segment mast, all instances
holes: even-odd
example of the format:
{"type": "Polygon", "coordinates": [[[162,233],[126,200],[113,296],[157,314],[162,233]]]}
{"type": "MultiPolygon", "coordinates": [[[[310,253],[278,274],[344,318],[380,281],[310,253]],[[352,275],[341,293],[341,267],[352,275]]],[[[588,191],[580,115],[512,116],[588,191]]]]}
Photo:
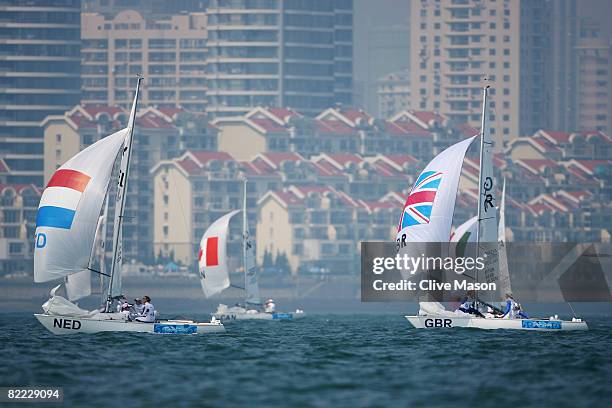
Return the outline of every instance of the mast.
{"type": "Polygon", "coordinates": [[[248,180],[246,175],[243,180],[243,226],[242,230],[243,240],[242,244],[243,254],[244,281],[245,295],[245,305],[248,298],[248,293],[246,293],[248,281],[247,278],[248,269],[247,271],[247,252],[248,232],[247,209],[247,184],[248,180]]]}
{"type": "Polygon", "coordinates": [[[113,296],[114,298],[113,290],[121,290],[121,282],[122,246],[122,229],[125,206],[131,154],[133,143],[133,136],[139,92],[140,84],[143,77],[138,75],[134,99],[127,127],[127,133],[122,151],[120,168],[118,178],[114,223],[113,240],[113,250],[108,294],[106,304],[106,312],[110,312],[113,296]]]}

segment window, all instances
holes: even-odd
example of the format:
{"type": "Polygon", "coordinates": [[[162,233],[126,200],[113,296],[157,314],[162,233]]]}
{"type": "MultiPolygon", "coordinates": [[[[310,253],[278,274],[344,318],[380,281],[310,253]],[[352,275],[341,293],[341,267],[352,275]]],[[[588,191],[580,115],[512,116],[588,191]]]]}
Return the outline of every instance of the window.
{"type": "Polygon", "coordinates": [[[62,135],[60,134],[56,134],[56,142],[59,143],[62,141],[62,135]]]}

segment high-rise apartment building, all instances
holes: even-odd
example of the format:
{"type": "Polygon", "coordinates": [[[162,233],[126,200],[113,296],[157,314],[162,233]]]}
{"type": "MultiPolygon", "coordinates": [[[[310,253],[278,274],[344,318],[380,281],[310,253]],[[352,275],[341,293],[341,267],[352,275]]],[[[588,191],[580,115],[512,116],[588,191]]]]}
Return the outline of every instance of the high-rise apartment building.
{"type": "Polygon", "coordinates": [[[577,87],[575,46],[577,37],[576,12],[576,0],[437,0],[433,1],[415,0],[412,5],[411,45],[416,55],[411,64],[412,104],[415,109],[434,109],[451,118],[469,122],[472,126],[480,126],[480,90],[486,76],[492,85],[492,128],[498,142],[534,132],[542,128],[570,130],[575,128],[574,116],[577,87]]]}
{"type": "Polygon", "coordinates": [[[612,117],[610,100],[611,96],[611,78],[612,72],[610,68],[611,58],[611,49],[610,39],[599,36],[599,26],[591,20],[583,20],[580,24],[580,33],[576,50],[578,66],[577,76],[578,80],[578,87],[576,108],[576,120],[577,128],[581,130],[597,130],[609,133],[612,128],[610,124],[612,117]]]}
{"type": "Polygon", "coordinates": [[[146,76],[141,93],[140,101],[142,105],[155,105],[161,107],[178,107],[199,112],[205,110],[206,86],[205,74],[206,54],[206,13],[189,13],[171,16],[160,20],[146,19],[134,10],[125,10],[111,17],[95,13],[82,13],[82,103],[90,105],[115,105],[126,107],[131,106],[137,73],[146,76]]]}
{"type": "Polygon", "coordinates": [[[411,109],[410,90],[410,75],[408,70],[403,70],[388,74],[381,78],[377,82],[378,110],[378,116],[382,118],[389,118],[402,111],[411,109]]]}
{"type": "Polygon", "coordinates": [[[157,18],[175,14],[194,12],[204,12],[209,2],[208,0],[82,0],[82,11],[90,13],[100,13],[109,16],[115,15],[124,10],[136,10],[146,18],[157,18]]]}
{"type": "Polygon", "coordinates": [[[78,102],[80,97],[80,0],[37,1],[27,0],[0,0],[0,104],[0,157],[6,166],[7,181],[11,183],[33,183],[41,187],[43,180],[43,138],[40,123],[46,116],[63,112],[78,102]]]}
{"type": "Polygon", "coordinates": [[[481,89],[487,77],[493,88],[491,93],[494,112],[491,116],[492,132],[497,141],[519,134],[518,106],[519,102],[519,36],[520,2],[504,0],[438,0],[434,1],[416,0],[412,2],[411,46],[414,56],[411,61],[412,108],[438,111],[452,120],[466,122],[475,127],[480,127],[481,113],[481,89]]]}
{"type": "Polygon", "coordinates": [[[207,59],[208,103],[207,110],[210,116],[229,116],[245,113],[255,106],[285,106],[313,115],[337,103],[352,104],[352,0],[313,1],[303,0],[211,0],[208,10],[208,43],[209,55],[207,59]]]}

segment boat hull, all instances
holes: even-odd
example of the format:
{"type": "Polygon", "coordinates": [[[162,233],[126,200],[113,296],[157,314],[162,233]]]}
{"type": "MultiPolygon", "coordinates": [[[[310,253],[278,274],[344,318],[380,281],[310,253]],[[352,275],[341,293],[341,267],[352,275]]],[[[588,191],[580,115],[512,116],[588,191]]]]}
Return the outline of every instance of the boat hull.
{"type": "Polygon", "coordinates": [[[571,321],[540,319],[507,319],[485,318],[465,316],[443,316],[419,315],[417,316],[404,316],[413,327],[421,329],[435,329],[461,327],[466,328],[473,328],[489,330],[494,329],[518,330],[529,331],[571,331],[588,330],[588,326],[586,322],[582,321],[571,321]]]}
{"type": "Polygon", "coordinates": [[[38,321],[48,330],[53,333],[58,335],[84,333],[89,334],[104,332],[131,332],[146,333],[169,334],[203,334],[220,333],[225,332],[224,326],[219,322],[212,322],[208,323],[180,320],[170,321],[166,320],[153,323],[144,323],[119,320],[86,318],[67,316],[40,314],[34,314],[38,321]]]}
{"type": "Polygon", "coordinates": [[[304,317],[304,313],[272,313],[258,312],[254,313],[246,312],[248,313],[233,312],[230,311],[221,313],[217,312],[212,314],[215,318],[220,320],[225,323],[230,321],[245,320],[293,320],[298,319],[304,317]]]}

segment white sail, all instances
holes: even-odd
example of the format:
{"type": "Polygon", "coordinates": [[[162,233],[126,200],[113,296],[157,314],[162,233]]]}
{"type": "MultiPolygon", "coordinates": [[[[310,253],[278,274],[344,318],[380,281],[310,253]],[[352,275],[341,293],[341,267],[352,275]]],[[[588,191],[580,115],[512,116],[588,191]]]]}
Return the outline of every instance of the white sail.
{"type": "Polygon", "coordinates": [[[230,219],[241,210],[235,210],[223,216],[215,221],[205,232],[201,240],[198,259],[199,270],[202,288],[206,297],[209,297],[219,293],[230,286],[229,272],[227,262],[226,245],[230,219]]]}
{"type": "Polygon", "coordinates": [[[501,202],[499,208],[498,245],[499,243],[499,290],[501,294],[512,293],[508,264],[506,247],[505,226],[505,200],[506,184],[504,178],[503,184],[501,202]]]}
{"type": "Polygon", "coordinates": [[[261,302],[257,277],[257,271],[255,259],[255,249],[252,244],[251,238],[249,232],[247,216],[247,208],[246,204],[247,188],[246,189],[247,179],[244,180],[243,203],[243,253],[245,276],[246,303],[255,304],[260,304],[261,302]]]}
{"type": "Polygon", "coordinates": [[[468,245],[476,242],[477,230],[478,223],[477,216],[474,216],[456,228],[450,239],[450,247],[449,254],[454,257],[476,256],[476,252],[473,245],[468,245]]]}
{"type": "Polygon", "coordinates": [[[100,287],[100,291],[102,298],[102,302],[106,301],[108,295],[107,290],[108,286],[105,277],[107,276],[106,267],[106,240],[107,234],[109,201],[107,197],[103,213],[99,219],[96,234],[94,257],[98,259],[99,281],[100,287]]]}
{"type": "Polygon", "coordinates": [[[65,286],[68,300],[73,302],[91,295],[92,292],[91,287],[91,271],[85,270],[74,274],[70,275],[66,277],[65,286]]]}
{"type": "Polygon", "coordinates": [[[479,278],[484,278],[484,281],[491,283],[497,281],[499,276],[499,265],[497,243],[498,237],[497,214],[495,194],[496,187],[493,170],[493,142],[491,137],[490,128],[488,97],[488,86],[483,89],[483,107],[481,133],[480,170],[479,175],[478,222],[477,239],[479,251],[479,255],[485,258],[484,262],[485,266],[483,273],[479,278]]]}
{"type": "Polygon", "coordinates": [[[476,242],[476,231],[478,223],[477,222],[478,220],[476,215],[465,222],[455,229],[455,231],[452,235],[450,241],[453,242],[463,242],[467,243],[476,242]]]}
{"type": "Polygon", "coordinates": [[[122,266],[122,230],[129,174],[129,166],[133,144],[133,136],[136,114],[140,83],[143,78],[139,77],[137,83],[133,104],[128,122],[127,131],[122,152],[117,184],[116,202],[115,209],[113,237],[113,252],[109,290],[108,297],[115,297],[122,294],[121,270],[122,266]]]}
{"type": "Polygon", "coordinates": [[[44,282],[61,278],[88,269],[98,220],[115,159],[123,143],[126,133],[125,129],[104,138],[83,150],[65,163],[52,176],[41,198],[38,210],[35,237],[34,264],[34,282],[44,282]]]}
{"type": "Polygon", "coordinates": [[[401,249],[403,242],[448,242],[450,235],[455,204],[463,160],[467,150],[476,137],[471,137],[449,147],[434,158],[419,175],[406,201],[399,225],[397,239],[401,249]]]}

